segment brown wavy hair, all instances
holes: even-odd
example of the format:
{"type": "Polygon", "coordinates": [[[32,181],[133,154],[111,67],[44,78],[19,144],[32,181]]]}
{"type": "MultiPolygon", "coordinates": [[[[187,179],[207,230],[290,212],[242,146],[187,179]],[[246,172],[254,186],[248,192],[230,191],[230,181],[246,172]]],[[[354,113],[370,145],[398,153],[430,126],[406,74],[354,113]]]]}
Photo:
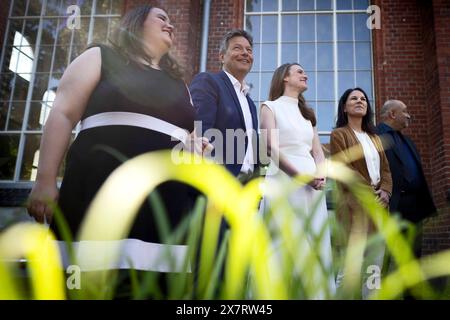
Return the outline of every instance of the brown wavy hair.
{"type": "MultiPolygon", "coordinates": [[[[297,65],[301,67],[301,65],[297,63],[287,63],[282,65],[276,69],[272,78],[270,90],[269,95],[269,100],[273,101],[282,96],[285,90],[285,84],[284,80],[289,73],[290,69],[293,65],[297,65]]],[[[298,98],[298,106],[301,113],[303,117],[311,122],[313,127],[315,127],[317,122],[313,109],[308,106],[304,97],[302,93],[299,93],[298,98]]]]}
{"type": "MultiPolygon", "coordinates": [[[[145,50],[145,45],[142,38],[143,25],[148,15],[154,7],[148,4],[135,7],[125,13],[121,20],[119,28],[114,32],[113,36],[109,40],[113,47],[128,59],[135,62],[139,62],[139,58],[144,59],[147,63],[152,64],[152,58],[145,50]]],[[[160,61],[159,66],[170,75],[174,78],[181,79],[184,77],[184,71],[174,57],[173,57],[168,53],[163,55],[160,61]]]]}

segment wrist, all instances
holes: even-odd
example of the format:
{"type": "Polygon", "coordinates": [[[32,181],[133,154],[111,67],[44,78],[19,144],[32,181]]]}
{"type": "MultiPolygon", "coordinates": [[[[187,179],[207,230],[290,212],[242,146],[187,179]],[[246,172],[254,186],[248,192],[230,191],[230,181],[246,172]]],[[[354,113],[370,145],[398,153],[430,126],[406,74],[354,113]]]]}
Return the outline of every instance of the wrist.
{"type": "Polygon", "coordinates": [[[35,183],[47,185],[55,185],[56,187],[56,180],[57,180],[56,176],[52,175],[39,175],[39,173],[36,177],[36,179],[35,183]]]}

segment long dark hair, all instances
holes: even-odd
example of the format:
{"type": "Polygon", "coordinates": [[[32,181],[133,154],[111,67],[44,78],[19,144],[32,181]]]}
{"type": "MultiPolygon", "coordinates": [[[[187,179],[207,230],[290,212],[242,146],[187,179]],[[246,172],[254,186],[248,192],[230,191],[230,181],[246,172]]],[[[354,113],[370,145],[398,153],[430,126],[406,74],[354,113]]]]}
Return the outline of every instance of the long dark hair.
{"type": "MultiPolygon", "coordinates": [[[[288,74],[290,69],[293,65],[297,65],[301,67],[301,65],[297,63],[287,63],[282,65],[276,69],[272,78],[270,90],[269,95],[269,100],[273,101],[282,96],[285,89],[285,84],[284,79],[288,74]]],[[[311,122],[313,127],[317,126],[316,125],[316,118],[313,109],[307,106],[306,101],[302,93],[299,93],[298,98],[298,106],[301,113],[303,117],[311,122]]]]}
{"type": "MultiPolygon", "coordinates": [[[[146,61],[147,63],[152,64],[152,57],[146,52],[142,38],[142,33],[143,25],[148,15],[154,7],[147,4],[135,7],[125,13],[121,20],[119,28],[114,32],[113,36],[109,40],[113,47],[128,59],[132,61],[138,62],[140,58],[146,61]]],[[[165,71],[174,78],[179,79],[183,79],[184,73],[181,67],[175,59],[168,53],[163,55],[159,64],[160,68],[165,71]]]]}
{"type": "Polygon", "coordinates": [[[347,113],[344,112],[346,103],[349,96],[353,91],[360,91],[364,96],[366,100],[367,104],[367,111],[366,115],[362,119],[362,130],[367,133],[371,134],[375,134],[375,128],[373,120],[373,112],[370,104],[369,99],[366,93],[363,89],[358,87],[354,88],[350,88],[345,91],[340,98],[338,105],[338,111],[336,124],[336,128],[345,127],[348,123],[348,118],[347,113]]]}

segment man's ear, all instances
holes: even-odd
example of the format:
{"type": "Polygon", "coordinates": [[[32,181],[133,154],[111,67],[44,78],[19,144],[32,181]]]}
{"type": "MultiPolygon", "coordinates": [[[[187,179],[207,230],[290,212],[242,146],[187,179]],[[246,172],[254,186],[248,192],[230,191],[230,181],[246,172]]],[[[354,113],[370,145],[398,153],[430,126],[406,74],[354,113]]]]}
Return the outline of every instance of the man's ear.
{"type": "Polygon", "coordinates": [[[392,119],[396,119],[396,115],[394,111],[395,110],[390,110],[389,113],[389,117],[392,119]]]}
{"type": "Polygon", "coordinates": [[[224,61],[224,54],[223,53],[219,53],[219,60],[221,65],[223,65],[224,61]]]}

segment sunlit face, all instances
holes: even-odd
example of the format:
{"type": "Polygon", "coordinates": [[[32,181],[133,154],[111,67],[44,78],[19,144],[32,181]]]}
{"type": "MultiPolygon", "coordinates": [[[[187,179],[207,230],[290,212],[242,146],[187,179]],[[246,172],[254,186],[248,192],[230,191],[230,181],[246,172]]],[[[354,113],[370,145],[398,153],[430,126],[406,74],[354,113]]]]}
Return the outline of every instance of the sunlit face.
{"type": "Polygon", "coordinates": [[[174,36],[173,32],[174,28],[172,24],[171,26],[170,20],[167,14],[164,10],[157,8],[152,8],[145,21],[143,25],[143,38],[146,43],[154,50],[162,51],[163,54],[168,52],[172,45],[174,36]]]}
{"type": "Polygon", "coordinates": [[[411,117],[407,110],[407,106],[403,103],[399,102],[398,106],[394,108],[391,112],[392,112],[392,117],[398,130],[401,130],[406,128],[409,126],[411,117]]]}
{"type": "Polygon", "coordinates": [[[237,36],[230,39],[228,43],[228,47],[225,53],[220,53],[220,58],[223,62],[223,68],[235,77],[239,78],[248,74],[251,69],[253,62],[253,52],[252,47],[249,42],[245,37],[237,36]]]}
{"type": "Polygon", "coordinates": [[[349,117],[364,117],[367,113],[367,101],[364,94],[361,91],[357,90],[353,90],[348,97],[344,108],[344,112],[346,112],[349,117]]]}
{"type": "Polygon", "coordinates": [[[285,83],[285,87],[291,87],[295,89],[299,90],[299,92],[303,92],[308,89],[307,82],[308,77],[307,75],[302,67],[294,64],[289,69],[288,74],[284,79],[285,83]]]}

